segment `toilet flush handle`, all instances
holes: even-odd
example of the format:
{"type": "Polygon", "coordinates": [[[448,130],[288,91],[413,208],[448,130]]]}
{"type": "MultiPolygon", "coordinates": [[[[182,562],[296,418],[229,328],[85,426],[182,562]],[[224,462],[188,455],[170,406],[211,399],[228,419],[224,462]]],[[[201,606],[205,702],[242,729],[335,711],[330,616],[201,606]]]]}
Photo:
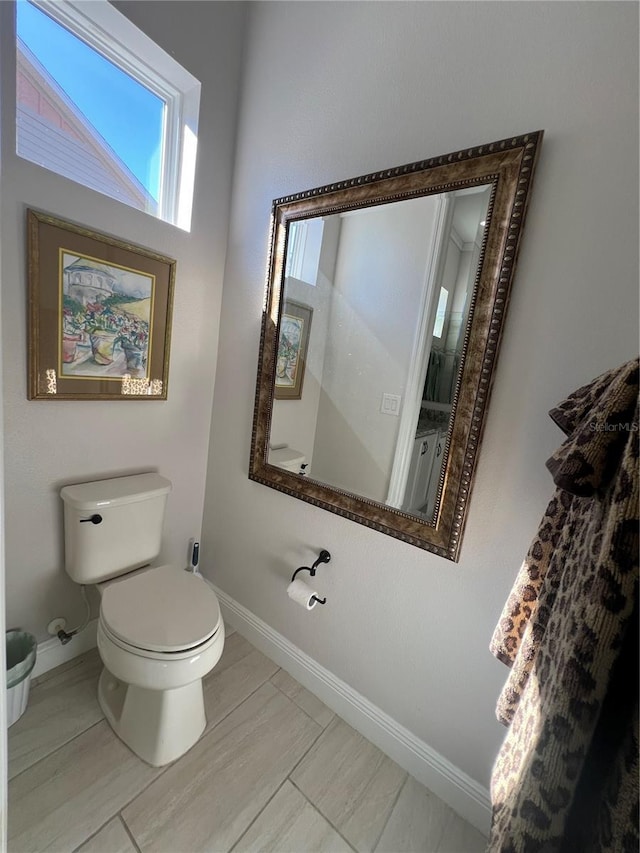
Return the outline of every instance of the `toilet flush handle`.
{"type": "Polygon", "coordinates": [[[80,523],[86,522],[90,522],[94,524],[100,524],[103,520],[101,515],[97,514],[93,514],[91,517],[80,519],[80,523]]]}

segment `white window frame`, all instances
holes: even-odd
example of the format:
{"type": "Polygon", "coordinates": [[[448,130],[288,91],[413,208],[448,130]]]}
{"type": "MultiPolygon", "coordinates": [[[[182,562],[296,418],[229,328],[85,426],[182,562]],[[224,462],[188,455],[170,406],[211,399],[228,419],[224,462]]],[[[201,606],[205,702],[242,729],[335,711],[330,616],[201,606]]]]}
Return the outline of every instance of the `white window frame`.
{"type": "Polygon", "coordinates": [[[316,286],[317,282],[322,245],[324,224],[324,219],[297,220],[290,224],[285,276],[289,276],[311,286],[316,286]]]}
{"type": "Polygon", "coordinates": [[[106,0],[28,0],[35,6],[48,15],[164,101],[163,144],[157,217],[188,231],[190,230],[195,176],[198,124],[201,86],[199,81],[150,38],[106,0]]]}

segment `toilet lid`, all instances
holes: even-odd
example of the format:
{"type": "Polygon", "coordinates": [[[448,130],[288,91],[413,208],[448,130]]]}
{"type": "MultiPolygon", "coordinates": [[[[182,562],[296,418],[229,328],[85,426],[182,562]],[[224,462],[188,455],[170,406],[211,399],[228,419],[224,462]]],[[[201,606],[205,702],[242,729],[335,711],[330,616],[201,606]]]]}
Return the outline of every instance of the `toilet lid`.
{"type": "Polygon", "coordinates": [[[209,639],[217,630],[221,620],[218,600],[213,590],[202,578],[171,566],[161,566],[111,584],[103,591],[100,615],[106,628],[128,645],[147,650],[165,652],[177,652],[197,646],[209,639]]]}

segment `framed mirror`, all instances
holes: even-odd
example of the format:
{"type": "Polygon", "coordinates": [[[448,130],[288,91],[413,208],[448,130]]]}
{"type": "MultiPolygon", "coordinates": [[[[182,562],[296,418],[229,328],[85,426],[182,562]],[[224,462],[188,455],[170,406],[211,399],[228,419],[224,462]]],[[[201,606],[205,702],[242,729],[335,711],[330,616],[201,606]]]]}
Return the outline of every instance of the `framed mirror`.
{"type": "Polygon", "coordinates": [[[260,347],[249,478],[454,561],[458,557],[496,359],[542,132],[535,132],[279,198],[273,201],[268,279],[260,347]]]}

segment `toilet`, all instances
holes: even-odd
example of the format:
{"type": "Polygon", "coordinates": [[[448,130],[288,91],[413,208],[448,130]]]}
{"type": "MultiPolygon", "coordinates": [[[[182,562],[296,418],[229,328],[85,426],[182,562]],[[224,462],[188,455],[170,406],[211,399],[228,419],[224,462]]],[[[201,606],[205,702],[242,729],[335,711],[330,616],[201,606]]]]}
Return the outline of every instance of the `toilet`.
{"type": "Polygon", "coordinates": [[[66,486],[60,492],[64,504],[65,568],[72,580],[83,585],[96,585],[101,597],[97,637],[99,653],[104,666],[98,683],[98,700],[107,720],[118,737],[139,757],[153,766],[162,766],[179,758],[198,741],[206,725],[202,680],[219,661],[224,645],[224,626],[216,594],[202,577],[177,566],[150,566],[160,553],[163,518],[171,483],[159,474],[150,473],[66,486]]]}
{"type": "Polygon", "coordinates": [[[281,468],[287,471],[304,476],[308,475],[308,468],[305,455],[301,452],[292,448],[287,445],[280,445],[270,449],[268,457],[268,463],[281,468]]]}

